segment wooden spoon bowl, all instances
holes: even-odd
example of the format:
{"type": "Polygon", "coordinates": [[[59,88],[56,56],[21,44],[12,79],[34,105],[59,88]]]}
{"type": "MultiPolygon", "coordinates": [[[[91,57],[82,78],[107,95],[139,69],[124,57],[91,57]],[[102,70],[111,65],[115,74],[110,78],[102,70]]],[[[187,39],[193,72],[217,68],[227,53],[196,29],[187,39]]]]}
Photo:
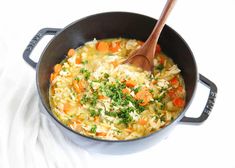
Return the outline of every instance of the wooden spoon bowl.
{"type": "Polygon", "coordinates": [[[144,70],[153,72],[154,64],[153,65],[153,60],[155,55],[156,45],[162,30],[165,24],[166,20],[170,13],[176,1],[177,0],[167,0],[167,2],[163,10],[159,19],[154,28],[152,32],[146,41],[141,48],[140,48],[131,54],[123,63],[128,63],[134,65],[143,69],[144,70]]]}

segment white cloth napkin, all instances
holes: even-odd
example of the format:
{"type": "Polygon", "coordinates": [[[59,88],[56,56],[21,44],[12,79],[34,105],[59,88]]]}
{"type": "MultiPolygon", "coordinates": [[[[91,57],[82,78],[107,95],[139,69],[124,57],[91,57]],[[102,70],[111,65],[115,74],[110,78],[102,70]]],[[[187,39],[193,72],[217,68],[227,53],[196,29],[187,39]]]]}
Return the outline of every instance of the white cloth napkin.
{"type": "MultiPolygon", "coordinates": [[[[3,168],[31,168],[35,167],[42,168],[46,167],[53,168],[88,167],[88,160],[90,157],[87,152],[76,145],[63,135],[56,125],[51,122],[45,114],[39,109],[39,99],[36,88],[35,79],[35,71],[24,64],[22,59],[22,69],[18,62],[9,62],[13,60],[3,59],[0,63],[0,125],[0,167],[3,168]]],[[[2,43],[0,43],[0,51],[2,52],[6,51],[6,46],[2,43]]]]}

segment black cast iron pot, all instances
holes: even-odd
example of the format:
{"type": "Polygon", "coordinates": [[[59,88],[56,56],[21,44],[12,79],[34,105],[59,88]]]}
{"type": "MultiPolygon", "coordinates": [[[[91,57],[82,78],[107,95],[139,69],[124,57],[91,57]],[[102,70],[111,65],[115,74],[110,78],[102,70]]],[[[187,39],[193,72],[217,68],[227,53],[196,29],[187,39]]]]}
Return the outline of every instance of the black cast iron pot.
{"type": "MultiPolygon", "coordinates": [[[[50,108],[48,96],[49,82],[49,77],[53,70],[53,66],[64,59],[69,48],[76,48],[82,45],[86,42],[94,39],[113,38],[121,37],[128,38],[132,38],[144,41],[148,38],[157,20],[143,15],[133,13],[121,12],[111,12],[109,13],[104,13],[92,15],[74,22],[63,29],[47,28],[42,29],[33,37],[23,54],[24,60],[31,66],[36,69],[36,82],[39,95],[42,103],[42,107],[52,118],[59,127],[74,140],[85,137],[85,140],[90,141],[90,139],[97,140],[97,139],[84,136],[72,130],[58,121],[51,111],[50,108]],[[39,41],[45,35],[55,35],[46,47],[37,63],[30,59],[30,54],[39,41]]],[[[193,55],[189,47],[180,35],[167,25],[165,25],[158,42],[165,53],[174,60],[174,61],[182,71],[182,75],[184,79],[186,88],[186,104],[185,108],[181,113],[178,118],[169,125],[159,131],[152,134],[144,138],[140,138],[143,145],[144,139],[148,145],[151,138],[158,139],[164,134],[173,126],[178,122],[197,123],[201,123],[207,119],[213,107],[217,91],[216,85],[205,77],[197,72],[197,66],[193,55]],[[199,118],[185,117],[185,113],[189,106],[193,98],[198,81],[197,79],[210,89],[209,96],[204,109],[199,118]]],[[[123,141],[110,141],[113,142],[135,142],[132,140],[125,140],[123,141]]],[[[109,140],[100,140],[103,141],[110,142],[109,140]]]]}

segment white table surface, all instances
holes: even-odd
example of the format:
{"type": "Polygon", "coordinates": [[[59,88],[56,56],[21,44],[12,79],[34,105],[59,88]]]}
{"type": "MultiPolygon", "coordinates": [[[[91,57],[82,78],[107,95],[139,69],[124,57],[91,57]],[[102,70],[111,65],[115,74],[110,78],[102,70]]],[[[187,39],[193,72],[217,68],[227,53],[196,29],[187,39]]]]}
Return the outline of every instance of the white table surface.
{"type": "MultiPolygon", "coordinates": [[[[148,149],[136,153],[132,153],[124,155],[116,155],[88,152],[92,159],[90,160],[92,167],[112,168],[127,167],[144,167],[148,166],[155,167],[218,167],[235,168],[235,78],[234,72],[235,42],[235,1],[231,0],[199,0],[195,1],[191,0],[178,0],[176,5],[172,13],[166,23],[173,28],[187,41],[195,56],[197,63],[199,72],[217,84],[218,89],[218,93],[215,105],[208,119],[201,125],[188,125],[178,124],[166,139],[148,149]]],[[[96,13],[111,11],[126,11],[144,14],[153,17],[158,18],[161,10],[164,6],[165,0],[140,1],[128,0],[130,1],[114,0],[83,1],[79,0],[70,1],[46,0],[35,1],[25,0],[20,1],[6,0],[0,0],[0,58],[1,62],[0,71],[0,76],[4,69],[11,68],[16,71],[15,81],[19,78],[26,77],[35,78],[35,71],[26,64],[22,58],[22,54],[29,41],[36,33],[40,29],[46,27],[61,28],[78,19],[96,13]]],[[[208,95],[208,89],[201,85],[198,85],[197,93],[193,102],[187,112],[188,116],[198,116],[202,110],[208,95]]],[[[50,38],[46,37],[34,51],[33,56],[38,57],[46,44],[50,38]]],[[[5,167],[6,162],[2,159],[10,159],[1,152],[2,145],[1,142],[2,137],[0,132],[0,166],[5,167]]],[[[4,131],[4,121],[0,118],[0,131],[4,131]]],[[[5,112],[0,110],[0,114],[5,112]]],[[[26,157],[25,160],[30,159],[26,157]]]]}

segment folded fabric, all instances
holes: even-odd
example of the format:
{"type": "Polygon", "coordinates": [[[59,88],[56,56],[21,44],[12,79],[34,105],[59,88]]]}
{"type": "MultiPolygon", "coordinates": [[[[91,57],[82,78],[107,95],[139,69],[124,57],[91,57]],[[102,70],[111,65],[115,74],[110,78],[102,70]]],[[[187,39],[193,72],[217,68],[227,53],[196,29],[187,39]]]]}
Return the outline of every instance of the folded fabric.
{"type": "Polygon", "coordinates": [[[87,152],[76,145],[61,133],[57,126],[46,117],[39,107],[39,99],[36,88],[35,79],[35,72],[24,64],[22,66],[25,68],[20,68],[13,63],[10,67],[0,64],[0,108],[1,106],[0,115],[0,130],[1,134],[0,141],[0,167],[5,168],[9,167],[14,168],[28,168],[37,167],[42,168],[46,167],[53,168],[87,167],[89,156],[87,152]],[[17,70],[11,67],[18,67],[17,70]]]}

